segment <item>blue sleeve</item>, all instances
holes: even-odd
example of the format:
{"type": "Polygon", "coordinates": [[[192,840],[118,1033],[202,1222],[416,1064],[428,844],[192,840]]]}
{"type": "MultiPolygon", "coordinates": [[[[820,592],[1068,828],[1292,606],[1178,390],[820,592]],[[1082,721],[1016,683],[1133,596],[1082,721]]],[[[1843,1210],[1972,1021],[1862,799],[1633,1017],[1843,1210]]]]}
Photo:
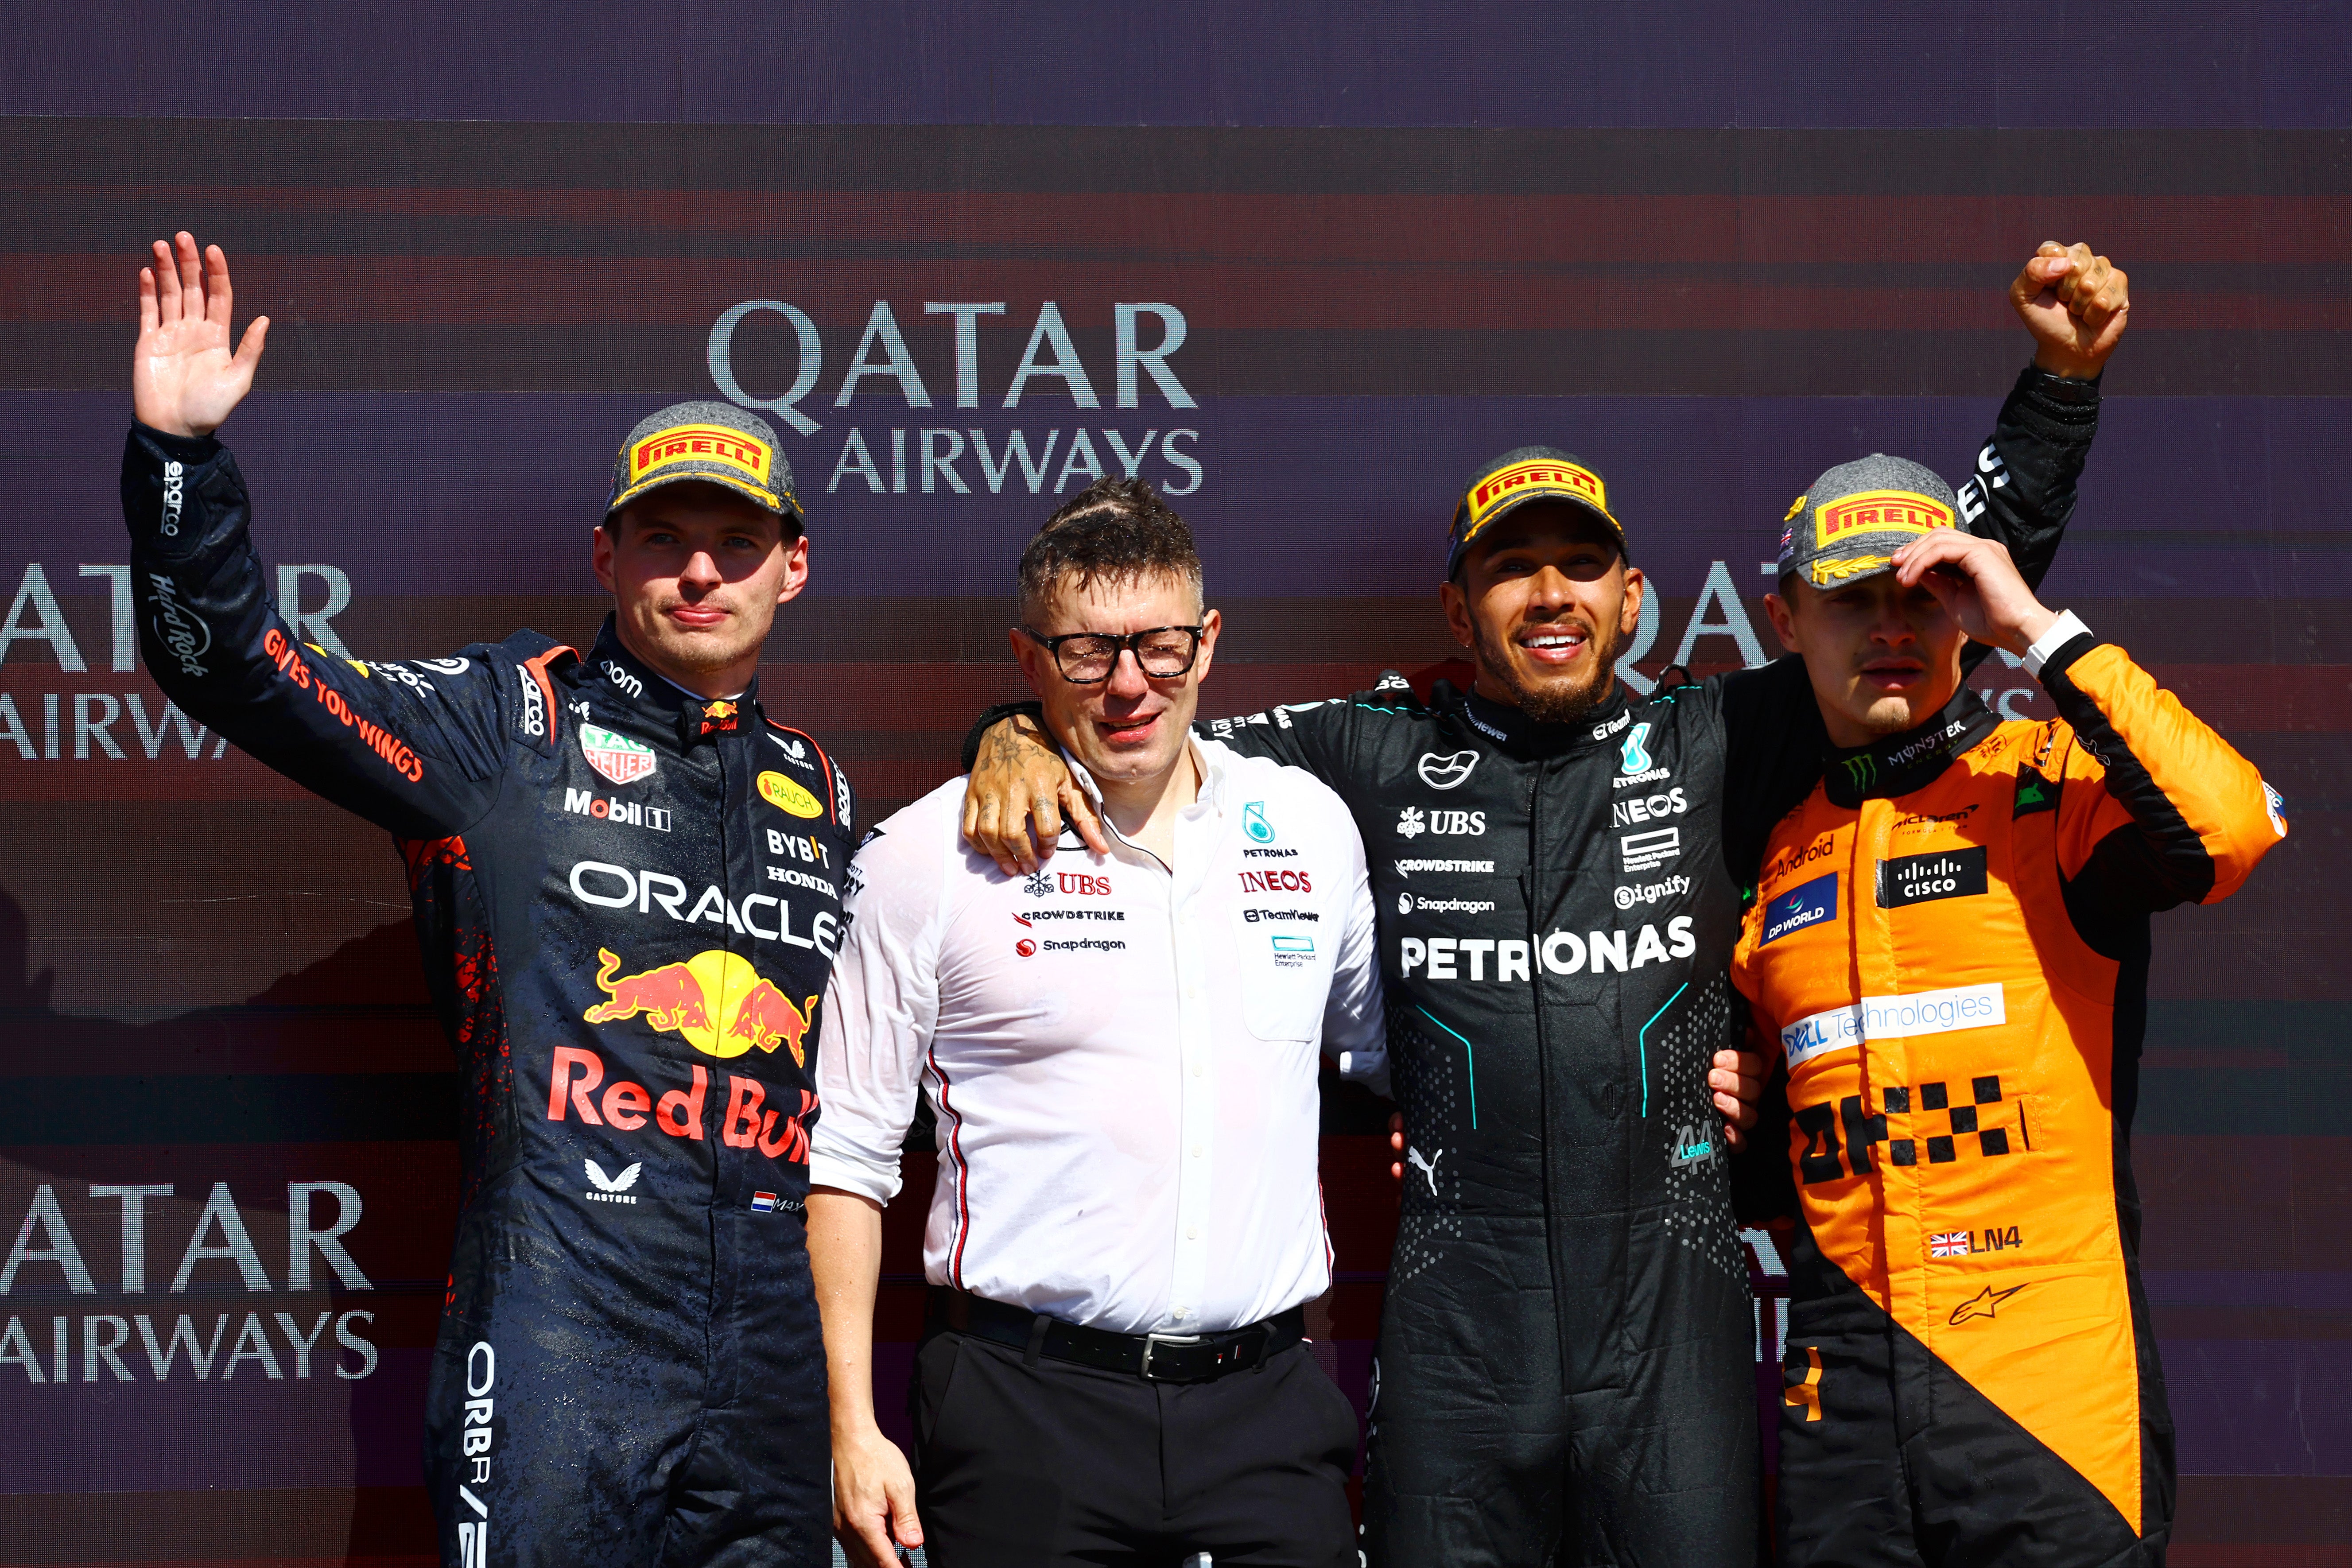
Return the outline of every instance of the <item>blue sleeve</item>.
{"type": "Polygon", "coordinates": [[[541,738],[551,734],[552,691],[542,672],[487,649],[469,650],[470,657],[383,664],[343,661],[298,641],[267,596],[265,572],[250,541],[248,497],[232,455],[215,440],[175,437],[134,425],[122,468],[122,499],[131,541],[134,608],[142,650],[158,683],[179,707],[295,783],[404,838],[438,838],[460,832],[488,810],[502,780],[509,726],[528,736],[534,709],[541,738]]]}

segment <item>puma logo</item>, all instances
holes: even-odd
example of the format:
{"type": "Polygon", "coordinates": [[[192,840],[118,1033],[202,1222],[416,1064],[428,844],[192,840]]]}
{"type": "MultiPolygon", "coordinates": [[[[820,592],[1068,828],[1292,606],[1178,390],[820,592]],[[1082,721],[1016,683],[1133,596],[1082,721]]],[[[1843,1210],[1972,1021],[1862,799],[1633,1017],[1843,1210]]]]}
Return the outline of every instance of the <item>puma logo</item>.
{"type": "Polygon", "coordinates": [[[1408,1148],[1408,1162],[1415,1168],[1423,1173],[1433,1196],[1436,1195],[1434,1179],[1436,1162],[1442,1159],[1444,1151],[1440,1148],[1432,1158],[1424,1159],[1417,1148],[1408,1148]]]}

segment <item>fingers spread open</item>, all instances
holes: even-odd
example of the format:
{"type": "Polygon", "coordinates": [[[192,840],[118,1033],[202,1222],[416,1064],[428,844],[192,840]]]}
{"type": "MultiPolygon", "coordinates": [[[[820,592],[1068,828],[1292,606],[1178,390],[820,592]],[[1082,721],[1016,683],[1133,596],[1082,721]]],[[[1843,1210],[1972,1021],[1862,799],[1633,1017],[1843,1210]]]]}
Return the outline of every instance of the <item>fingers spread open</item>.
{"type": "Polygon", "coordinates": [[[159,240],[153,243],[154,264],[152,269],[157,284],[162,325],[167,329],[178,323],[182,315],[182,293],[180,278],[171,247],[167,242],[159,240]]]}
{"type": "Polygon", "coordinates": [[[216,244],[206,247],[204,255],[206,287],[206,313],[209,320],[226,330],[232,324],[233,291],[225,254],[216,244]]]}
{"type": "Polygon", "coordinates": [[[175,238],[176,260],[184,317],[203,319],[203,283],[201,261],[193,236],[183,230],[175,238]]]}
{"type": "Polygon", "coordinates": [[[155,275],[152,268],[143,268],[140,270],[138,290],[141,331],[142,335],[153,332],[159,327],[159,310],[155,275]]]}

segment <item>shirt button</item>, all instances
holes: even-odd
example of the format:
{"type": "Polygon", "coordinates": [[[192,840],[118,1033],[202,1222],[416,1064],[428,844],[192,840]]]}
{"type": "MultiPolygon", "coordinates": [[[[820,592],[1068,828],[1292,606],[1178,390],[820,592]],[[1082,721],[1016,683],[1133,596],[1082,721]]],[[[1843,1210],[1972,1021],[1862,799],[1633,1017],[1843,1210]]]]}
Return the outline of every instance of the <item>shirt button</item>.
{"type": "Polygon", "coordinates": [[[1192,1068],[1192,1076],[1198,1078],[1203,1076],[1203,1067],[1196,1062],[1192,1068]]]}
{"type": "Polygon", "coordinates": [[[1196,1144],[1191,1151],[1192,1158],[1198,1159],[1203,1156],[1203,1150],[1202,1146],[1196,1144]]]}
{"type": "Polygon", "coordinates": [[[1199,1237],[1199,1230],[1197,1226],[1192,1226],[1187,1228],[1187,1239],[1198,1241],[1199,1237]]]}

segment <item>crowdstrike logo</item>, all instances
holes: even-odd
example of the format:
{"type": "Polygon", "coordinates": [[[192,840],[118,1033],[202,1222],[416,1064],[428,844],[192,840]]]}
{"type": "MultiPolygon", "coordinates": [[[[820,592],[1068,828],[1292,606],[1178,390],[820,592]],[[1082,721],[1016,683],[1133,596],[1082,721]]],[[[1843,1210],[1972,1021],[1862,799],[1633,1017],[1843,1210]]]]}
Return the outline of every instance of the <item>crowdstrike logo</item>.
{"type": "Polygon", "coordinates": [[[1407,877],[1417,871],[1481,874],[1493,874],[1496,863],[1490,859],[1452,858],[1399,858],[1392,863],[1398,875],[1407,877]]]}

